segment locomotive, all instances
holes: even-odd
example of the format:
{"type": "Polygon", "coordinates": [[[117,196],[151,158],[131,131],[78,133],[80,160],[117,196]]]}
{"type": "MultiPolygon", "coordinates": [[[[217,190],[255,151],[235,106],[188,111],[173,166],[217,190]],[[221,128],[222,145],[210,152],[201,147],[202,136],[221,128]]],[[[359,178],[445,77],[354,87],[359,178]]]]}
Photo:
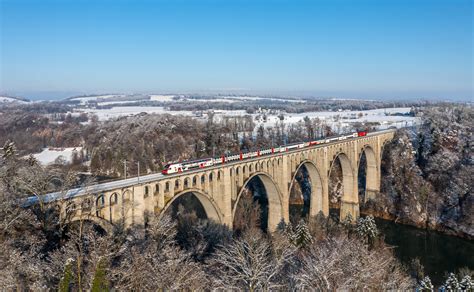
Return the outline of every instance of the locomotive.
{"type": "Polygon", "coordinates": [[[306,142],[302,142],[260,150],[245,153],[241,152],[237,154],[229,155],[223,155],[219,158],[207,158],[198,160],[170,163],[165,165],[161,173],[165,175],[185,172],[196,169],[205,168],[220,164],[223,164],[239,160],[244,160],[262,156],[285,152],[289,151],[313,146],[353,138],[362,137],[367,135],[367,131],[359,131],[352,134],[306,142]]]}

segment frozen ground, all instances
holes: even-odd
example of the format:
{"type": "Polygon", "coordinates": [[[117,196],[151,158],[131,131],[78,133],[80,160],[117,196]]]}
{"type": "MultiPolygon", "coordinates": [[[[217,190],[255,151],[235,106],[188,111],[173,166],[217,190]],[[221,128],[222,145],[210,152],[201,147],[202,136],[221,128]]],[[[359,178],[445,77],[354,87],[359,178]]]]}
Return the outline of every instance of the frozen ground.
{"type": "Polygon", "coordinates": [[[58,157],[62,156],[67,163],[71,162],[72,160],[72,156],[74,151],[80,152],[82,149],[82,147],[72,147],[68,148],[44,148],[42,152],[34,154],[32,155],[43,165],[47,165],[53,163],[58,157]]]}
{"type": "MultiPolygon", "coordinates": [[[[293,124],[303,120],[307,116],[310,118],[318,118],[329,125],[334,128],[343,129],[353,123],[358,122],[373,122],[380,123],[379,129],[384,129],[392,126],[399,127],[411,125],[417,121],[417,118],[409,116],[396,116],[390,115],[396,113],[409,113],[411,108],[387,108],[385,109],[380,109],[364,111],[332,111],[310,112],[295,114],[282,113],[284,117],[283,122],[286,124],[293,124]]],[[[102,121],[123,116],[130,116],[142,113],[148,113],[180,115],[194,116],[200,118],[207,116],[207,112],[189,111],[168,111],[163,107],[141,106],[129,106],[119,107],[121,106],[108,109],[80,109],[76,110],[77,114],[81,112],[96,114],[99,118],[102,121]]],[[[279,114],[268,114],[263,112],[252,114],[257,124],[266,127],[274,127],[280,119],[279,114]],[[266,122],[262,117],[266,115],[266,122]]],[[[238,110],[230,111],[224,110],[213,110],[214,114],[217,119],[224,116],[240,116],[249,115],[243,110],[238,110]]]]}
{"type": "Polygon", "coordinates": [[[108,99],[118,97],[122,97],[126,95],[98,95],[96,96],[90,96],[76,97],[69,99],[71,100],[75,100],[80,101],[80,104],[83,105],[87,104],[90,101],[95,101],[108,99]]]}
{"type": "Polygon", "coordinates": [[[20,100],[15,98],[3,96],[0,96],[0,103],[10,103],[14,102],[19,103],[27,103],[26,101],[20,100]]]}
{"type": "Polygon", "coordinates": [[[151,101],[168,102],[172,102],[174,97],[176,96],[172,95],[150,95],[150,99],[151,101]]]}

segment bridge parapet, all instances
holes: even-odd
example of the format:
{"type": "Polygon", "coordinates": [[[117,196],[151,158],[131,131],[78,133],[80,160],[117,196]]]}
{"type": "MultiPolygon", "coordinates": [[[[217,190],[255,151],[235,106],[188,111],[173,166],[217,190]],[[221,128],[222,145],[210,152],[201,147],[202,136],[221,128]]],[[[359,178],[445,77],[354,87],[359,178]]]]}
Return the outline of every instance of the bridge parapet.
{"type": "Polygon", "coordinates": [[[142,177],[139,181],[128,183],[118,181],[116,185],[101,189],[100,185],[92,187],[90,192],[83,190],[74,192],[79,195],[70,196],[67,200],[60,200],[62,216],[68,216],[74,220],[86,216],[93,221],[98,222],[102,225],[106,222],[112,225],[123,221],[127,227],[136,224],[144,224],[147,215],[161,216],[177,198],[188,193],[193,193],[204,207],[208,217],[232,228],[235,210],[242,190],[254,176],[265,181],[265,190],[274,194],[268,195],[270,206],[269,212],[270,230],[273,230],[281,219],[289,221],[289,199],[291,190],[295,182],[297,172],[304,165],[309,173],[311,184],[311,198],[310,215],[314,216],[320,212],[329,215],[329,180],[332,167],[336,159],[340,161],[343,173],[343,193],[340,212],[342,218],[349,214],[354,218],[359,217],[358,172],[362,154],[365,154],[367,166],[365,200],[374,199],[380,189],[380,167],[382,151],[385,144],[393,138],[395,131],[381,131],[367,136],[280,153],[188,172],[166,176],[162,175],[151,175],[142,177]],[[70,216],[71,207],[74,206],[74,216],[70,216]]]}

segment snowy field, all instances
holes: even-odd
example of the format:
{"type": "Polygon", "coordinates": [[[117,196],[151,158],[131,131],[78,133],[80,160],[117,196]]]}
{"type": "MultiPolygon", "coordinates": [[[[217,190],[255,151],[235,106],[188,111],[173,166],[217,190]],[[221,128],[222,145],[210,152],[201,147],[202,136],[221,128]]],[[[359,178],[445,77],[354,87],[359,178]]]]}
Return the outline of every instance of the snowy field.
{"type": "Polygon", "coordinates": [[[221,100],[226,100],[233,102],[252,101],[266,100],[275,101],[285,102],[300,103],[306,103],[306,101],[301,99],[289,99],[271,98],[255,96],[223,96],[218,98],[221,100]]]}
{"type": "MultiPolygon", "coordinates": [[[[404,114],[410,112],[410,108],[388,108],[384,109],[380,109],[364,111],[332,111],[310,112],[295,114],[282,113],[284,117],[283,123],[288,124],[293,124],[301,121],[307,116],[312,119],[318,118],[332,127],[341,128],[347,127],[356,122],[369,122],[380,123],[380,129],[384,129],[392,126],[401,127],[415,123],[419,119],[409,116],[394,116],[390,114],[399,113],[404,114]]],[[[97,115],[100,121],[126,116],[131,116],[142,113],[147,113],[162,114],[166,113],[174,115],[178,115],[193,116],[201,118],[206,116],[207,112],[179,111],[168,111],[163,107],[141,106],[121,106],[108,109],[77,109],[76,114],[83,112],[97,115]]],[[[280,121],[279,114],[254,113],[253,116],[257,124],[266,127],[274,127],[280,121]],[[266,121],[262,118],[266,115],[266,121]]],[[[243,110],[214,110],[214,116],[218,119],[225,116],[242,116],[249,115],[243,110]]]]}
{"type": "Polygon", "coordinates": [[[172,95],[150,95],[150,100],[153,101],[166,102],[170,102],[175,101],[172,99],[176,96],[172,95]]]}
{"type": "MultiPolygon", "coordinates": [[[[80,101],[80,104],[83,105],[87,104],[88,102],[93,101],[104,100],[117,97],[123,97],[126,95],[99,95],[95,96],[92,96],[76,97],[69,99],[75,101],[80,101]]],[[[116,102],[114,103],[119,103],[117,102],[116,102]]]]}
{"type": "Polygon", "coordinates": [[[20,100],[15,98],[3,96],[0,96],[0,103],[27,103],[26,101],[20,100]]]}
{"type": "Polygon", "coordinates": [[[43,165],[47,165],[53,163],[58,157],[62,156],[63,159],[69,164],[72,160],[72,156],[74,152],[80,152],[82,149],[82,147],[72,147],[68,148],[44,148],[42,152],[34,154],[32,155],[43,165]]]}
{"type": "Polygon", "coordinates": [[[189,111],[167,111],[164,107],[142,106],[121,106],[119,107],[113,107],[109,109],[77,109],[76,112],[83,112],[97,115],[100,121],[103,121],[120,117],[127,116],[131,116],[142,113],[157,114],[162,114],[167,113],[177,115],[193,115],[193,112],[189,111]]]}
{"type": "MultiPolygon", "coordinates": [[[[131,116],[136,115],[141,113],[158,114],[164,114],[192,116],[200,116],[196,112],[190,111],[167,111],[164,107],[142,106],[121,106],[117,107],[113,107],[109,109],[77,109],[74,114],[78,115],[83,112],[97,115],[100,121],[103,121],[120,117],[127,116],[131,116]]],[[[215,116],[242,116],[247,114],[244,110],[225,111],[227,110],[214,110],[215,116]]]]}
{"type": "MultiPolygon", "coordinates": [[[[307,116],[312,119],[319,118],[323,124],[324,123],[329,126],[337,133],[346,133],[352,130],[352,124],[358,122],[364,123],[366,122],[379,123],[378,129],[381,130],[391,127],[400,128],[417,124],[420,118],[408,116],[395,116],[389,115],[398,113],[403,114],[410,112],[410,108],[387,108],[385,109],[379,109],[363,111],[336,111],[310,112],[298,114],[284,114],[284,124],[288,125],[297,123],[304,120],[303,119],[307,116]]],[[[256,121],[255,136],[259,126],[267,128],[276,126],[280,119],[277,115],[267,115],[266,121],[261,118],[256,121]]]]}

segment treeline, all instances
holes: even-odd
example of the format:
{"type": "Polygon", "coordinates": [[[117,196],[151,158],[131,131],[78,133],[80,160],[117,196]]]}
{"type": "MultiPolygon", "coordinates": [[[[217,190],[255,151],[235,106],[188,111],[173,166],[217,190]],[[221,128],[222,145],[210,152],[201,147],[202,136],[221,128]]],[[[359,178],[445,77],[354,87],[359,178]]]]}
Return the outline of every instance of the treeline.
{"type": "MultiPolygon", "coordinates": [[[[295,225],[280,223],[275,233],[267,234],[251,225],[237,234],[213,222],[200,219],[194,214],[181,211],[179,216],[173,220],[168,216],[164,216],[159,220],[151,214],[144,226],[136,226],[127,230],[119,223],[108,233],[88,221],[86,215],[78,221],[69,222],[67,217],[59,217],[57,209],[52,205],[39,204],[29,208],[21,207],[26,189],[38,192],[48,185],[59,190],[70,183],[67,179],[71,175],[64,174],[59,178],[50,170],[45,170],[32,161],[19,160],[12,147],[2,149],[0,164],[0,243],[0,290],[40,291],[47,290],[70,291],[86,290],[95,291],[124,290],[142,291],[171,290],[242,290],[251,291],[274,290],[304,291],[311,290],[400,290],[434,288],[420,266],[404,267],[394,257],[392,248],[384,244],[372,217],[362,218],[354,226],[347,217],[342,223],[321,214],[307,221],[301,221],[295,225]]],[[[470,270],[461,274],[449,276],[443,289],[453,288],[468,291],[473,287],[470,270]]]]}
{"type": "Polygon", "coordinates": [[[396,219],[402,222],[428,228],[441,230],[445,232],[470,238],[474,238],[474,148],[474,110],[472,106],[442,106],[426,108],[418,113],[422,118],[422,125],[416,128],[400,130],[385,150],[382,162],[382,196],[378,197],[375,206],[371,206],[374,212],[396,219]]]}
{"type": "Polygon", "coordinates": [[[59,217],[57,209],[52,205],[39,204],[29,208],[21,208],[26,190],[41,192],[47,185],[59,190],[68,184],[68,175],[53,178],[54,173],[43,169],[32,161],[19,160],[12,147],[3,149],[0,164],[0,228],[0,290],[53,290],[66,291],[89,290],[93,291],[124,290],[144,291],[153,290],[247,290],[256,291],[274,289],[305,291],[309,289],[325,290],[344,289],[406,289],[415,286],[415,282],[393,256],[392,251],[378,239],[376,228],[371,220],[360,220],[356,229],[349,224],[340,224],[322,216],[315,218],[308,224],[302,221],[296,226],[280,224],[278,231],[273,234],[265,234],[255,228],[243,230],[238,237],[225,227],[206,220],[198,219],[194,213],[184,213],[173,221],[166,215],[159,221],[152,215],[145,225],[125,230],[120,223],[109,234],[93,226],[84,218],[71,224],[66,217],[59,217]]]}

